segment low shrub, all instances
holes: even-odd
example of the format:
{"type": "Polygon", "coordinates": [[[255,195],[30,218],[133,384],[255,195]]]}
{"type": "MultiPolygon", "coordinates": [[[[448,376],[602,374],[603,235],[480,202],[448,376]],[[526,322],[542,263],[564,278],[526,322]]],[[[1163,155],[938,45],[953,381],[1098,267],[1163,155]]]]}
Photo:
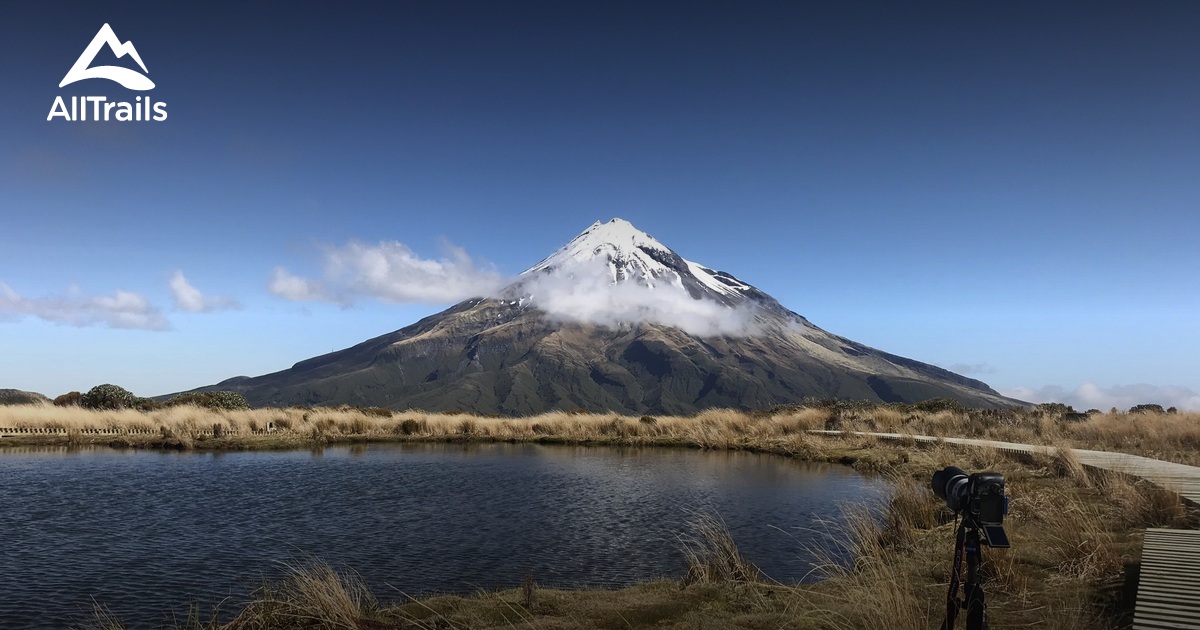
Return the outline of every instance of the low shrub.
{"type": "Polygon", "coordinates": [[[957,413],[962,413],[967,410],[961,402],[948,398],[940,397],[936,397],[917,403],[912,407],[916,410],[931,413],[946,411],[957,413]]]}
{"type": "Polygon", "coordinates": [[[162,408],[164,405],[150,398],[135,397],[132,407],[140,411],[147,412],[156,410],[162,408]]]}
{"type": "Polygon", "coordinates": [[[1035,410],[1045,416],[1062,416],[1069,413],[1075,413],[1073,406],[1062,403],[1052,402],[1040,403],[1035,406],[1035,410]]]}
{"type": "Polygon", "coordinates": [[[191,405],[211,409],[242,410],[251,408],[244,395],[235,392],[225,391],[215,391],[213,392],[198,392],[181,394],[170,399],[164,404],[168,406],[191,405]]]}
{"type": "Polygon", "coordinates": [[[65,394],[60,395],[53,400],[53,405],[60,407],[80,406],[82,395],[79,391],[72,391],[65,394]]]}
{"type": "Polygon", "coordinates": [[[129,391],[121,387],[111,384],[102,384],[94,387],[81,396],[80,403],[82,407],[90,409],[107,410],[131,408],[136,406],[137,398],[129,391]]]}

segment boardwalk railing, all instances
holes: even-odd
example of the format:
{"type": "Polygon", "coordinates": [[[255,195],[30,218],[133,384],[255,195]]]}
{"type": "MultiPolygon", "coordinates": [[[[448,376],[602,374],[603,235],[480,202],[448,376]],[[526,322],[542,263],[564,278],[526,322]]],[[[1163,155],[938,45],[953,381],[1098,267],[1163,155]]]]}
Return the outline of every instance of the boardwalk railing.
{"type": "Polygon", "coordinates": [[[83,435],[145,435],[158,434],[159,430],[119,429],[76,429],[35,427],[18,427],[10,428],[0,427],[0,436],[43,435],[69,435],[73,431],[83,435]]]}
{"type": "MultiPolygon", "coordinates": [[[[13,437],[39,435],[70,435],[74,433],[84,436],[158,435],[162,434],[162,429],[91,428],[77,429],[35,427],[0,427],[0,437],[13,437]]],[[[230,428],[223,428],[220,432],[224,435],[240,435],[244,433],[252,435],[267,435],[275,433],[276,429],[241,431],[230,428]]],[[[211,428],[186,432],[192,436],[212,436],[216,433],[211,428]]]]}

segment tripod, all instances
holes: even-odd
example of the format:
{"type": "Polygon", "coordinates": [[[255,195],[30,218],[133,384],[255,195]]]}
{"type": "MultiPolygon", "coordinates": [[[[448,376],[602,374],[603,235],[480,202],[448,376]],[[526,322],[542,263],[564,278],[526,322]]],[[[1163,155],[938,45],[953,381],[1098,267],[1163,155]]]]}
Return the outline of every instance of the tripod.
{"type": "Polygon", "coordinates": [[[941,630],[953,630],[959,611],[965,607],[967,612],[966,630],[987,630],[988,624],[984,590],[980,582],[979,569],[981,560],[980,545],[980,529],[970,514],[966,514],[957,531],[955,551],[947,600],[946,617],[941,630]],[[958,599],[963,555],[966,555],[967,576],[963,601],[958,599]]]}

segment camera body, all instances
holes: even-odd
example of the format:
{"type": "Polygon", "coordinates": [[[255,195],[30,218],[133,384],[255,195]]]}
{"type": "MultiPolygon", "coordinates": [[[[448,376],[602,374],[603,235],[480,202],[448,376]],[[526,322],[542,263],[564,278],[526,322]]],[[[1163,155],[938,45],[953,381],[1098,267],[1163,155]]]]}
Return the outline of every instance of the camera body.
{"type": "Polygon", "coordinates": [[[931,483],[934,493],[946,502],[947,506],[956,513],[961,513],[967,526],[981,528],[984,538],[984,544],[994,548],[1009,548],[1010,544],[1003,528],[1003,518],[1008,512],[1009,499],[1005,494],[1005,481],[1003,475],[995,472],[982,472],[970,474],[956,467],[950,466],[933,474],[931,483]]]}

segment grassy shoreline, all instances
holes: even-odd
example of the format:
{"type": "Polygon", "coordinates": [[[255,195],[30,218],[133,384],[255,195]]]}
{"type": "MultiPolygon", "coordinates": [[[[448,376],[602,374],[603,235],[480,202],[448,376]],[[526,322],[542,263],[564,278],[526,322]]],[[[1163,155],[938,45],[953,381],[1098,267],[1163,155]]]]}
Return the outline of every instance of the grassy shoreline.
{"type": "MultiPolygon", "coordinates": [[[[525,588],[466,596],[445,596],[381,603],[352,575],[320,566],[308,567],[256,593],[227,625],[193,618],[180,628],[512,628],[770,627],[775,628],[937,628],[943,613],[953,534],[948,512],[927,488],[930,473],[947,465],[1004,473],[1013,502],[1007,525],[1014,548],[984,551],[991,619],[994,626],[1031,625],[1053,628],[1126,628],[1132,619],[1132,583],[1144,527],[1197,527],[1197,515],[1174,494],[1123,475],[1086,470],[1071,456],[1014,456],[991,449],[883,442],[869,437],[811,435],[806,430],[830,428],[984,437],[1009,441],[1123,450],[1151,456],[1164,453],[1189,461],[1200,436],[1200,414],[1101,414],[1081,422],[1049,417],[996,417],[949,412],[898,412],[892,409],[789,409],[761,415],[717,410],[687,418],[556,413],[520,419],[342,409],[219,411],[182,407],[149,412],[64,409],[47,407],[0,408],[0,428],[16,426],[53,428],[66,433],[0,439],[0,444],[111,444],[130,447],[223,450],[307,447],[345,443],[447,441],[674,447],[753,451],[809,461],[838,462],[888,478],[892,497],[881,511],[850,505],[840,543],[857,557],[852,567],[827,562],[824,581],[809,585],[781,585],[748,579],[749,572],[727,570],[737,564],[736,550],[716,530],[698,538],[716,541],[696,553],[689,576],[617,590],[562,591],[537,588],[535,575],[525,588]],[[89,435],[84,431],[105,428],[148,431],[125,436],[89,435]]],[[[119,628],[119,623],[100,615],[94,627],[119,628]]]]}
{"type": "Polygon", "coordinates": [[[87,409],[46,405],[0,406],[0,444],[110,444],[133,447],[216,450],[295,448],[318,444],[394,441],[491,441],[581,444],[613,444],[749,450],[828,461],[817,453],[830,442],[807,433],[815,428],[993,439],[1012,442],[1117,451],[1200,466],[1200,413],[1114,413],[1089,415],[1085,420],[1066,420],[1063,416],[1023,411],[900,411],[887,406],[794,407],[755,413],[713,409],[690,417],[552,412],[530,417],[502,418],[414,411],[394,412],[385,409],[329,408],[218,410],[185,405],[149,411],[87,409]],[[55,433],[5,433],[12,429],[55,433]]]}

